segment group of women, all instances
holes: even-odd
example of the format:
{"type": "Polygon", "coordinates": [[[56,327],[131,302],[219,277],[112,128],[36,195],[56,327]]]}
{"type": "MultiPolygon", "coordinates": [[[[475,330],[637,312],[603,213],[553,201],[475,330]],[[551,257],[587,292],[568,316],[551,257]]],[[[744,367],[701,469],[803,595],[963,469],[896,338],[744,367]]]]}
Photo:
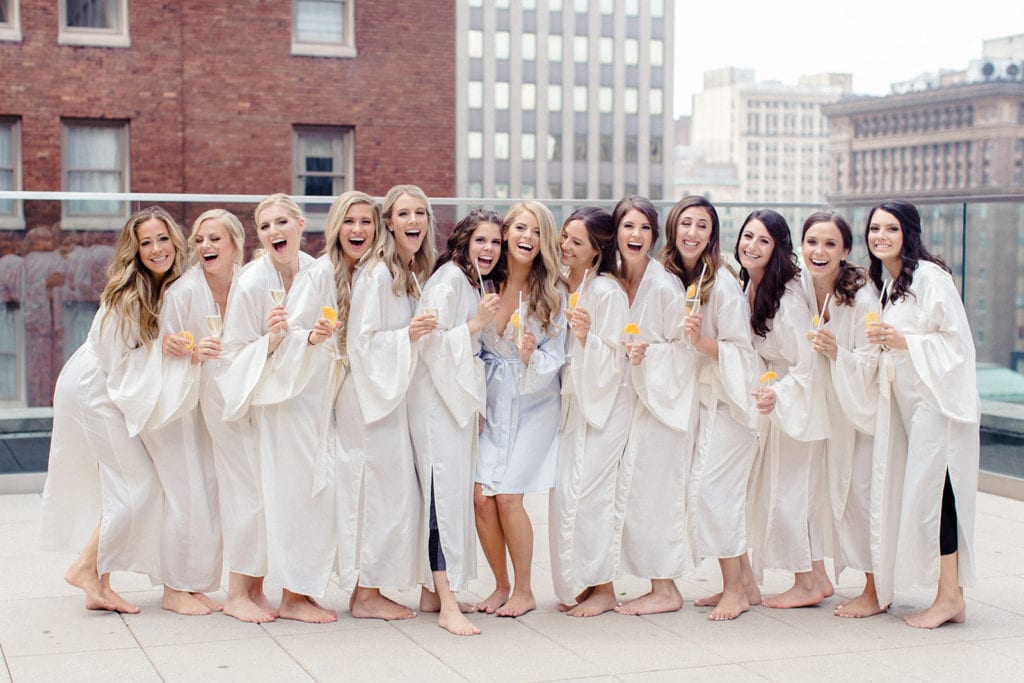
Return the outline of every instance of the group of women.
{"type": "Polygon", "coordinates": [[[866,232],[870,269],[847,262],[854,238],[845,218],[834,212],[813,213],[803,225],[800,267],[784,217],[766,208],[747,216],[733,251],[738,273],[722,259],[718,213],[704,197],[685,197],[670,210],[661,251],[659,214],[647,198],[627,196],[613,210],[580,207],[557,229],[549,209],[533,200],[516,203],[503,217],[481,208],[459,220],[438,258],[431,204],[418,186],[398,185],[380,203],[358,191],[337,196],[326,218],[324,254],[314,259],[300,250],[305,218],[291,197],[273,194],[257,206],[254,217],[262,254],[242,267],[244,236],[240,220],[225,210],[206,211],[193,223],[188,252],[174,219],[156,206],[138,212],[124,225],[91,333],[57,380],[49,473],[44,494],[44,546],[81,551],[64,578],[85,592],[88,609],[139,611],[110,587],[111,570],[141,571],[164,585],[163,608],[186,614],[226,613],[245,621],[335,621],[338,613],[319,604],[335,575],[355,617],[405,619],[416,614],[380,591],[421,587],[419,611],[437,612],[439,625],[458,635],[480,633],[464,613],[476,610],[514,618],[537,607],[531,584],[533,531],[523,494],[548,490],[552,580],[561,610],[579,617],[675,611],[684,603],[675,581],[708,557],[719,560],[723,590],[696,603],[711,606],[710,620],[731,620],[758,603],[778,608],[818,604],[834,592],[823,561],[867,573],[863,594],[834,608],[837,616],[864,617],[886,610],[896,591],[938,585],[936,600],[906,623],[931,628],[964,618],[963,586],[973,582],[973,524],[979,448],[973,341],[949,270],[923,246],[919,213],[905,201],[886,201],[870,211],[866,232]],[[455,595],[476,577],[478,540],[495,579],[495,591],[475,606],[458,602],[455,595]],[[766,567],[794,573],[793,588],[763,601],[758,586],[766,567]],[[651,591],[619,604],[612,582],[623,573],[650,580],[651,591]],[[230,577],[223,607],[205,594],[219,588],[224,565],[230,577]],[[265,597],[264,578],[283,589],[276,608],[265,597]]]}

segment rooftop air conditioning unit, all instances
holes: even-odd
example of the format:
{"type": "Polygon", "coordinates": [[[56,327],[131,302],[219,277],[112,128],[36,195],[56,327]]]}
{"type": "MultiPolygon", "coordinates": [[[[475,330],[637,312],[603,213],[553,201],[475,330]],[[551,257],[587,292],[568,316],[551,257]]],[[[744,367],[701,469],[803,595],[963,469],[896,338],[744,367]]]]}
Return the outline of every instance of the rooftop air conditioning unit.
{"type": "Polygon", "coordinates": [[[1017,61],[1005,59],[984,59],[971,61],[968,71],[968,82],[1005,81],[1024,81],[1024,63],[1017,61]]]}

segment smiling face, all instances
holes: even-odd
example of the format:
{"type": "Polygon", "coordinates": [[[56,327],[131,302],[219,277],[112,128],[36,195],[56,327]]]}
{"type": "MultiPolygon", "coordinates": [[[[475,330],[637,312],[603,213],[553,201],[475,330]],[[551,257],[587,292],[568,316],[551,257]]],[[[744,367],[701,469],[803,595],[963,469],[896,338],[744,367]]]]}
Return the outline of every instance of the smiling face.
{"type": "Polygon", "coordinates": [[[492,271],[500,256],[502,240],[501,239],[501,227],[493,222],[482,222],[474,230],[469,242],[468,256],[469,262],[475,264],[481,275],[485,276],[492,271]]]}
{"type": "Polygon", "coordinates": [[[741,266],[747,270],[751,275],[758,275],[763,273],[771,259],[775,244],[774,240],[761,220],[753,218],[742,229],[739,242],[739,259],[741,266]]]}
{"type": "Polygon", "coordinates": [[[868,230],[867,239],[868,247],[872,254],[882,262],[890,272],[898,272],[902,263],[903,232],[899,219],[891,213],[881,209],[876,209],[871,217],[868,230]]]}
{"type": "Polygon", "coordinates": [[[338,242],[347,265],[351,268],[368,252],[374,240],[375,234],[374,211],[371,205],[364,203],[350,205],[343,219],[338,235],[338,242]]]}
{"type": "Polygon", "coordinates": [[[204,272],[211,274],[229,272],[233,269],[236,256],[236,249],[228,229],[220,219],[210,218],[202,222],[196,229],[190,239],[204,272]]]}
{"type": "Polygon", "coordinates": [[[505,237],[510,261],[524,265],[530,265],[536,257],[539,251],[540,239],[540,227],[537,219],[531,211],[523,211],[511,220],[505,237]]]}
{"type": "Polygon", "coordinates": [[[704,206],[691,206],[683,211],[677,225],[675,246],[687,269],[693,270],[706,249],[712,234],[713,220],[709,211],[704,206]]]}
{"type": "Polygon", "coordinates": [[[287,211],[285,207],[279,204],[271,204],[262,210],[257,218],[257,232],[260,242],[266,253],[270,255],[275,264],[286,265],[293,263],[299,250],[301,233],[304,229],[304,219],[296,217],[287,211]]]}
{"type": "Polygon", "coordinates": [[[620,220],[617,230],[617,246],[625,264],[638,264],[645,261],[653,242],[653,229],[650,221],[644,213],[636,209],[631,209],[620,220]]]}
{"type": "Polygon", "coordinates": [[[599,252],[593,245],[583,220],[575,219],[566,224],[563,230],[561,238],[561,262],[568,267],[572,272],[581,273],[585,270],[593,267],[599,252]]]}
{"type": "Polygon", "coordinates": [[[420,199],[411,195],[403,194],[396,199],[392,207],[391,216],[387,221],[387,229],[393,233],[396,243],[397,250],[404,261],[410,261],[419,250],[425,238],[429,224],[428,206],[420,199]]]}
{"type": "Polygon", "coordinates": [[[841,263],[849,256],[849,249],[844,247],[844,243],[841,231],[834,222],[827,221],[813,224],[805,231],[802,243],[802,255],[806,267],[815,281],[826,284],[831,287],[840,273],[841,263]]]}
{"type": "Polygon", "coordinates": [[[170,270],[174,264],[176,251],[165,223],[157,218],[149,218],[137,226],[136,235],[139,245],[139,257],[144,267],[154,275],[160,277],[170,270]]]}

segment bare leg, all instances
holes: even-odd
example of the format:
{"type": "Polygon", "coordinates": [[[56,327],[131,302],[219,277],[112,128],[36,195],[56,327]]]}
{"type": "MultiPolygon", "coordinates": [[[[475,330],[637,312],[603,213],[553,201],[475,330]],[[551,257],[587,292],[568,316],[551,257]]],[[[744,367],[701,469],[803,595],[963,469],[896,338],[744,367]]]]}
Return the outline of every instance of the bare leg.
{"type": "Polygon", "coordinates": [[[566,613],[570,616],[579,617],[593,617],[612,610],[616,607],[616,600],[612,583],[608,582],[594,587],[589,597],[575,606],[566,613]]]}
{"type": "Polygon", "coordinates": [[[498,513],[512,563],[515,581],[511,595],[506,603],[494,612],[499,616],[518,617],[536,608],[536,602],[532,591],[531,580],[533,544],[534,540],[532,525],[523,505],[523,494],[498,494],[497,499],[498,513]]]}
{"type": "Polygon", "coordinates": [[[211,613],[211,609],[202,602],[193,596],[190,592],[174,589],[164,584],[163,595],[161,603],[162,608],[179,614],[188,615],[205,615],[211,613]]]}
{"type": "Polygon", "coordinates": [[[415,612],[409,608],[399,604],[382,595],[379,589],[357,585],[350,598],[350,610],[353,617],[358,618],[374,618],[386,620],[398,620],[411,618],[416,616],[415,612]]]}
{"type": "Polygon", "coordinates": [[[683,599],[674,581],[670,579],[651,579],[651,591],[646,594],[615,607],[615,611],[623,614],[636,615],[662,613],[678,611],[682,606],[683,599]]]}
{"type": "Polygon", "coordinates": [[[476,606],[479,611],[492,614],[507,601],[511,590],[506,558],[506,543],[498,512],[497,503],[494,497],[483,495],[481,486],[478,482],[474,487],[474,501],[476,524],[480,543],[495,579],[496,587],[492,594],[476,606]]]}
{"type": "MultiPolygon", "coordinates": [[[[724,563],[738,560],[737,570],[741,579],[741,583],[749,606],[761,604],[761,595],[752,571],[748,555],[744,554],[734,558],[719,558],[723,574],[723,586],[725,586],[726,569],[724,563]]],[[[722,597],[722,592],[694,601],[696,606],[716,606],[722,597]]],[[[736,576],[732,572],[729,576],[736,576]]]]}
{"type": "MultiPolygon", "coordinates": [[[[443,601],[440,595],[440,590],[437,592],[430,591],[424,586],[421,590],[421,596],[418,610],[422,613],[437,613],[441,611],[443,606],[443,601]]],[[[458,602],[461,613],[472,613],[478,610],[473,604],[463,602],[458,602]]],[[[438,587],[435,581],[435,588],[438,587]]]]}
{"type": "Polygon", "coordinates": [[[936,598],[930,607],[923,611],[915,614],[906,616],[904,620],[908,625],[918,628],[934,629],[946,623],[964,623],[966,616],[966,604],[963,597],[962,589],[958,583],[958,568],[957,564],[958,554],[956,552],[940,556],[940,573],[936,598]]]}
{"type": "Polygon", "coordinates": [[[276,617],[275,613],[264,608],[255,602],[251,594],[253,581],[257,581],[257,577],[251,577],[231,571],[229,575],[228,595],[223,607],[224,613],[242,621],[250,623],[261,623],[273,621],[276,617]]]}
{"type": "Polygon", "coordinates": [[[289,619],[311,623],[329,623],[337,621],[336,611],[323,608],[311,597],[283,589],[281,603],[278,612],[278,616],[283,619],[289,619]]]}
{"type": "Polygon", "coordinates": [[[139,607],[129,603],[109,588],[109,573],[100,578],[97,570],[98,548],[101,527],[98,525],[81,551],[79,556],[65,572],[63,580],[85,592],[85,607],[90,610],[102,610],[126,613],[139,613],[139,607]]]}
{"type": "MultiPolygon", "coordinates": [[[[742,561],[741,557],[723,558],[719,559],[723,580],[723,591],[719,593],[715,602],[715,608],[708,616],[708,620],[723,621],[735,619],[741,614],[749,610],[751,604],[749,587],[745,584],[745,580],[753,581],[752,571],[749,578],[744,574],[742,561]]],[[[756,600],[760,601],[760,594],[754,582],[753,589],[756,600]]]]}
{"type": "Polygon", "coordinates": [[[455,595],[451,590],[446,571],[433,571],[434,584],[437,591],[434,595],[438,598],[440,603],[438,625],[442,628],[456,635],[476,635],[480,633],[480,629],[473,625],[464,615],[460,605],[457,601],[455,595]]]}
{"type": "Polygon", "coordinates": [[[790,589],[779,595],[763,600],[764,606],[772,608],[792,608],[818,605],[825,597],[813,572],[799,572],[794,574],[794,584],[790,589]]]}
{"type": "Polygon", "coordinates": [[[833,596],[835,591],[825,568],[824,560],[812,560],[812,573],[815,579],[816,585],[825,598],[833,596]]]}
{"type": "Polygon", "coordinates": [[[860,618],[869,617],[883,612],[887,609],[879,606],[873,573],[866,573],[866,583],[862,592],[857,598],[836,606],[833,613],[837,616],[847,618],[860,618]]]}
{"type": "Polygon", "coordinates": [[[265,577],[248,577],[249,597],[263,610],[272,614],[275,619],[278,615],[277,610],[272,607],[264,591],[264,581],[265,577]]]}

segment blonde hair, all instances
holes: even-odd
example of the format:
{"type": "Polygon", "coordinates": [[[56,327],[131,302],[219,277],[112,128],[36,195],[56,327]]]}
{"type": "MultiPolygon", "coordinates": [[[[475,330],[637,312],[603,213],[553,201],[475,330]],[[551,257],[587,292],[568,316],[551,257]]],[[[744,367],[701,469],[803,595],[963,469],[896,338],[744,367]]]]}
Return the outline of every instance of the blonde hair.
{"type": "MultiPolygon", "coordinates": [[[[346,332],[351,296],[351,283],[354,269],[350,269],[346,261],[339,239],[341,228],[348,212],[353,205],[366,204],[371,207],[374,226],[374,239],[382,231],[380,206],[367,194],[356,191],[348,191],[338,196],[331,205],[325,224],[325,245],[323,253],[327,255],[334,267],[335,282],[337,293],[336,309],[341,328],[336,337],[338,350],[343,356],[346,352],[346,332]]],[[[368,250],[359,261],[364,261],[372,251],[368,250]]]]}
{"type": "MultiPolygon", "coordinates": [[[[412,270],[421,286],[425,284],[432,272],[437,256],[435,241],[435,219],[427,195],[416,185],[396,185],[387,192],[382,203],[382,222],[386,225],[391,218],[394,205],[399,198],[407,195],[422,201],[426,208],[428,220],[427,231],[420,248],[413,257],[412,270]]],[[[375,258],[386,265],[393,278],[392,290],[396,297],[404,293],[415,298],[419,297],[420,293],[408,270],[408,264],[401,263],[394,235],[387,228],[379,231],[374,250],[375,258]]]]}
{"type": "Polygon", "coordinates": [[[131,347],[151,342],[159,337],[159,312],[162,295],[167,286],[179,277],[184,270],[185,248],[183,236],[175,220],[162,208],[154,206],[140,210],[131,216],[121,231],[116,244],[114,258],[108,269],[108,281],[100,297],[101,304],[107,308],[102,324],[106,324],[109,317],[113,314],[124,341],[131,347]],[[153,218],[164,223],[175,251],[173,266],[163,275],[157,276],[142,263],[137,232],[139,225],[153,218]]]}
{"type": "Polygon", "coordinates": [[[257,206],[254,211],[254,220],[258,231],[260,219],[259,218],[261,213],[271,206],[280,205],[289,215],[298,220],[304,220],[304,215],[302,210],[296,202],[289,196],[283,193],[275,193],[262,200],[257,206]]]}
{"type": "Polygon", "coordinates": [[[238,217],[225,209],[211,209],[200,214],[193,222],[188,243],[189,251],[188,264],[192,265],[198,262],[198,254],[195,247],[194,238],[202,223],[208,220],[219,220],[227,230],[232,243],[235,249],[235,256],[234,261],[237,268],[242,266],[244,259],[244,229],[238,217]]]}
{"type": "Polygon", "coordinates": [[[559,249],[558,234],[553,216],[548,208],[539,202],[527,200],[513,204],[505,214],[502,224],[503,240],[507,242],[508,231],[515,218],[523,212],[529,212],[536,218],[540,232],[539,256],[534,258],[527,280],[530,289],[529,310],[541,323],[541,327],[549,334],[553,334],[558,330],[557,318],[562,307],[562,297],[559,287],[566,285],[559,266],[559,249]]]}

